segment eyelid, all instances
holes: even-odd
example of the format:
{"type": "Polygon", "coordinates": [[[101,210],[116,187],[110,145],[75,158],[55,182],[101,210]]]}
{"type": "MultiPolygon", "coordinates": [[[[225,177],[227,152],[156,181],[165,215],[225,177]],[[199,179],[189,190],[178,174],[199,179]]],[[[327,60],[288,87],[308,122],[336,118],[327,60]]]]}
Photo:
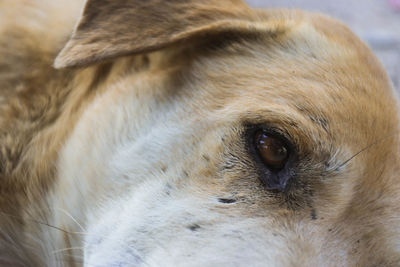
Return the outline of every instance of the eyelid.
{"type": "Polygon", "coordinates": [[[293,140],[292,139],[288,131],[285,130],[272,125],[260,124],[261,125],[257,124],[253,125],[249,124],[246,126],[248,135],[250,134],[254,134],[256,131],[261,130],[270,135],[281,138],[284,144],[289,148],[289,152],[295,150],[294,147],[295,147],[293,143],[289,140],[293,140]]]}

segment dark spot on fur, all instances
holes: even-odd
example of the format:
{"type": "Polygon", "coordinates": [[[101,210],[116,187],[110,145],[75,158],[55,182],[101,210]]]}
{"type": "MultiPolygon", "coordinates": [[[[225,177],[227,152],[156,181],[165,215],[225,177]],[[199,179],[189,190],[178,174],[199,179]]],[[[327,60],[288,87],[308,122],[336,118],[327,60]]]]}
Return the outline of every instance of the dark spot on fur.
{"type": "Polygon", "coordinates": [[[190,176],[189,175],[188,172],[184,170],[183,172],[183,176],[186,178],[190,176]]]}
{"type": "Polygon", "coordinates": [[[299,128],[297,123],[293,121],[288,121],[288,123],[291,127],[295,128],[299,128]]]}
{"type": "Polygon", "coordinates": [[[310,215],[312,220],[316,220],[317,218],[316,210],[314,208],[313,210],[312,208],[311,213],[310,215]]]}
{"type": "Polygon", "coordinates": [[[203,157],[205,161],[209,162],[210,161],[210,157],[204,154],[202,157],[203,157]]]}
{"type": "Polygon", "coordinates": [[[143,68],[148,69],[150,65],[150,60],[148,55],[144,55],[142,59],[143,63],[142,61],[143,65],[143,68]]]}
{"type": "Polygon", "coordinates": [[[306,108],[302,106],[296,105],[296,109],[300,112],[304,112],[308,110],[306,108]]]}
{"type": "Polygon", "coordinates": [[[324,164],[325,170],[329,170],[331,167],[330,162],[325,162],[324,164]]]}
{"type": "Polygon", "coordinates": [[[328,132],[329,120],[322,116],[316,116],[309,108],[302,106],[296,106],[297,110],[302,113],[308,116],[311,121],[315,124],[324,129],[324,131],[328,132]]]}
{"type": "Polygon", "coordinates": [[[167,169],[167,166],[163,165],[162,167],[161,165],[161,171],[165,173],[167,169]]]}
{"type": "Polygon", "coordinates": [[[331,232],[332,230],[333,229],[328,229],[328,232],[331,232]]]}
{"type": "Polygon", "coordinates": [[[310,189],[306,190],[307,193],[308,191],[309,196],[313,197],[314,195],[314,190],[310,189]]]}
{"type": "Polygon", "coordinates": [[[234,165],[233,163],[227,162],[227,163],[223,165],[222,170],[228,170],[233,169],[234,165]]]}
{"type": "Polygon", "coordinates": [[[319,123],[321,127],[326,131],[324,132],[328,132],[328,127],[329,123],[327,119],[322,117],[319,118],[319,123]]]}
{"type": "Polygon", "coordinates": [[[343,97],[341,95],[335,94],[333,94],[332,93],[331,98],[336,104],[342,104],[343,102],[343,97]]]}
{"type": "Polygon", "coordinates": [[[323,117],[309,116],[310,120],[315,124],[323,128],[325,132],[328,132],[328,121],[327,119],[323,117]]]}
{"type": "Polygon", "coordinates": [[[200,225],[196,224],[191,224],[193,225],[189,225],[187,228],[192,231],[196,231],[201,228],[200,225]]]}
{"type": "Polygon", "coordinates": [[[166,195],[168,195],[169,196],[171,192],[172,187],[171,184],[167,183],[165,187],[165,191],[166,195]]]}
{"type": "Polygon", "coordinates": [[[229,204],[234,203],[237,201],[234,199],[222,198],[218,198],[218,200],[220,203],[229,204]]]}

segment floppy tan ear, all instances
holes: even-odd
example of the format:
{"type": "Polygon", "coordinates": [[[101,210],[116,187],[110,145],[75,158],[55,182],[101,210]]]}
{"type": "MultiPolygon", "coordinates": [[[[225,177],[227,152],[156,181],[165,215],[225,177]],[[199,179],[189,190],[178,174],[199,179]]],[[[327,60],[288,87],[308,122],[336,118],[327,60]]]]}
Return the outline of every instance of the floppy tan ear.
{"type": "Polygon", "coordinates": [[[252,31],[255,26],[249,23],[253,19],[254,13],[242,0],[88,0],[84,9],[83,15],[71,38],[56,59],[54,64],[56,68],[82,66],[124,55],[143,53],[157,50],[179,41],[212,33],[216,34],[228,31],[252,31]]]}

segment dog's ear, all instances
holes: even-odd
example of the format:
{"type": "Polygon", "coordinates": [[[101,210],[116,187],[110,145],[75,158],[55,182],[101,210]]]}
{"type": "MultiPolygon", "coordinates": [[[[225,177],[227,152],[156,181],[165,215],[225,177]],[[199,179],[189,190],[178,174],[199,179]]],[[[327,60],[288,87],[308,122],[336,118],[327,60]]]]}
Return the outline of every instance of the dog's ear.
{"type": "Polygon", "coordinates": [[[154,51],[183,40],[188,40],[210,34],[217,34],[232,31],[242,31],[247,32],[255,30],[254,23],[250,23],[254,18],[254,12],[241,0],[87,0],[83,14],[71,38],[55,60],[55,68],[82,66],[125,55],[142,53],[154,51]]]}

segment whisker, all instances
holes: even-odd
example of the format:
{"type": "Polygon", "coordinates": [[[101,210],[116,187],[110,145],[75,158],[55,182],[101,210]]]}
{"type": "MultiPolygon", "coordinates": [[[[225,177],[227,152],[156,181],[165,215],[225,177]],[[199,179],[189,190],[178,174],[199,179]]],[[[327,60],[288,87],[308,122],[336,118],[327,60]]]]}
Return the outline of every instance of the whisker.
{"type": "Polygon", "coordinates": [[[65,214],[66,215],[79,226],[82,231],[84,231],[84,227],[79,223],[78,222],[72,215],[65,210],[61,208],[54,208],[58,210],[59,210],[65,214]]]}
{"type": "MultiPolygon", "coordinates": [[[[58,230],[67,234],[87,235],[89,233],[79,232],[71,232],[56,226],[51,225],[47,223],[43,222],[33,219],[27,218],[27,220],[34,222],[41,225],[47,226],[54,229],[58,230]]],[[[0,211],[0,213],[11,218],[12,218],[23,221],[24,220],[20,217],[10,214],[3,212],[0,211]]]]}
{"type": "Polygon", "coordinates": [[[394,133],[387,135],[369,144],[360,150],[356,153],[340,164],[338,164],[340,165],[333,170],[336,171],[342,167],[346,165],[352,160],[362,153],[366,151],[372,147],[394,136],[397,136],[398,133],[394,133]]]}
{"type": "Polygon", "coordinates": [[[82,246],[80,247],[72,247],[60,249],[52,251],[51,253],[54,254],[66,251],[73,250],[82,250],[86,247],[82,246]]]}

